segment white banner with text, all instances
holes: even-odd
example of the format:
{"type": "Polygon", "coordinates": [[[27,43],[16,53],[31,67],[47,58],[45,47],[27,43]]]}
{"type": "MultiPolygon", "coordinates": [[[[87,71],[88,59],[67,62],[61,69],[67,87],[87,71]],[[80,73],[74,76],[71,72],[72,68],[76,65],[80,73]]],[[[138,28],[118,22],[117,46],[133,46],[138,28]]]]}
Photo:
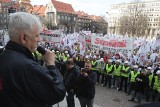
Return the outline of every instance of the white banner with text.
{"type": "Polygon", "coordinates": [[[120,53],[118,52],[122,53],[131,54],[133,49],[133,39],[129,37],[125,38],[118,38],[111,36],[105,37],[101,37],[94,35],[93,36],[92,34],[91,39],[92,48],[97,49],[101,49],[105,51],[115,52],[120,53]]]}

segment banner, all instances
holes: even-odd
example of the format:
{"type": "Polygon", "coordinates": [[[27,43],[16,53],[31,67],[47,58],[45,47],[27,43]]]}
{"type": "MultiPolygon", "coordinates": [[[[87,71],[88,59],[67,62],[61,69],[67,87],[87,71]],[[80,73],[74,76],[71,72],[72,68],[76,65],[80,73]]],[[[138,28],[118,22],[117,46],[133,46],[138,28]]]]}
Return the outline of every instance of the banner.
{"type": "Polygon", "coordinates": [[[111,36],[109,37],[101,37],[94,35],[93,36],[92,34],[91,39],[92,48],[97,49],[101,49],[105,51],[108,51],[120,53],[131,54],[133,49],[133,39],[128,37],[126,38],[116,38],[111,36]]]}
{"type": "Polygon", "coordinates": [[[85,36],[85,42],[87,43],[91,43],[91,31],[82,31],[78,34],[83,35],[85,36]]]}
{"type": "Polygon", "coordinates": [[[42,40],[42,41],[51,42],[56,44],[60,44],[61,35],[61,31],[59,30],[43,30],[40,35],[42,40]]]}
{"type": "Polygon", "coordinates": [[[160,47],[160,34],[157,34],[156,40],[154,44],[155,49],[156,47],[160,47]]]}
{"type": "Polygon", "coordinates": [[[83,55],[84,55],[85,51],[86,43],[85,38],[86,40],[85,36],[86,37],[85,35],[79,34],[79,38],[77,39],[79,39],[80,47],[80,54],[83,55]]]}

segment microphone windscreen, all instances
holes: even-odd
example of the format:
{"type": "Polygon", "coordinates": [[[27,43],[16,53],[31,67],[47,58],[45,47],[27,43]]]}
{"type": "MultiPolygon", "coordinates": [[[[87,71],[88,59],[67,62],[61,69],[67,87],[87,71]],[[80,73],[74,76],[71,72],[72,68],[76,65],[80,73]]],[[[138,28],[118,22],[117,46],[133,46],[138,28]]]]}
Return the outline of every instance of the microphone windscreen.
{"type": "Polygon", "coordinates": [[[39,46],[37,47],[37,51],[43,55],[47,52],[46,51],[43,47],[39,46]]]}

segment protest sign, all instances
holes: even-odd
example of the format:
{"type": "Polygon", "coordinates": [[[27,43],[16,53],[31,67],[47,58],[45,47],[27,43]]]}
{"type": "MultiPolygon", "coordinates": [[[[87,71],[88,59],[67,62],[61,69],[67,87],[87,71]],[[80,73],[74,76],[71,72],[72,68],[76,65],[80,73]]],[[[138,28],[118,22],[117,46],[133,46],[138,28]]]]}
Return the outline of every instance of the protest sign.
{"type": "Polygon", "coordinates": [[[97,49],[101,49],[105,51],[109,51],[108,50],[112,52],[123,53],[132,53],[133,45],[133,39],[129,37],[125,38],[118,38],[110,37],[104,38],[106,37],[101,37],[94,35],[93,36],[92,34],[91,39],[92,48],[97,49]]]}

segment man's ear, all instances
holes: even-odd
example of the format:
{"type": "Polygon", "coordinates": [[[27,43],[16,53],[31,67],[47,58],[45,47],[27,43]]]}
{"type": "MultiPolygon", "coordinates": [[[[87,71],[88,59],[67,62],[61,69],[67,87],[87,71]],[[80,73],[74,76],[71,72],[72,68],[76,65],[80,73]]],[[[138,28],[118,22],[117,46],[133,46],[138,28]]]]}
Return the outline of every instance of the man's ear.
{"type": "Polygon", "coordinates": [[[22,44],[26,44],[27,40],[27,35],[23,33],[21,33],[20,38],[22,44]]]}

